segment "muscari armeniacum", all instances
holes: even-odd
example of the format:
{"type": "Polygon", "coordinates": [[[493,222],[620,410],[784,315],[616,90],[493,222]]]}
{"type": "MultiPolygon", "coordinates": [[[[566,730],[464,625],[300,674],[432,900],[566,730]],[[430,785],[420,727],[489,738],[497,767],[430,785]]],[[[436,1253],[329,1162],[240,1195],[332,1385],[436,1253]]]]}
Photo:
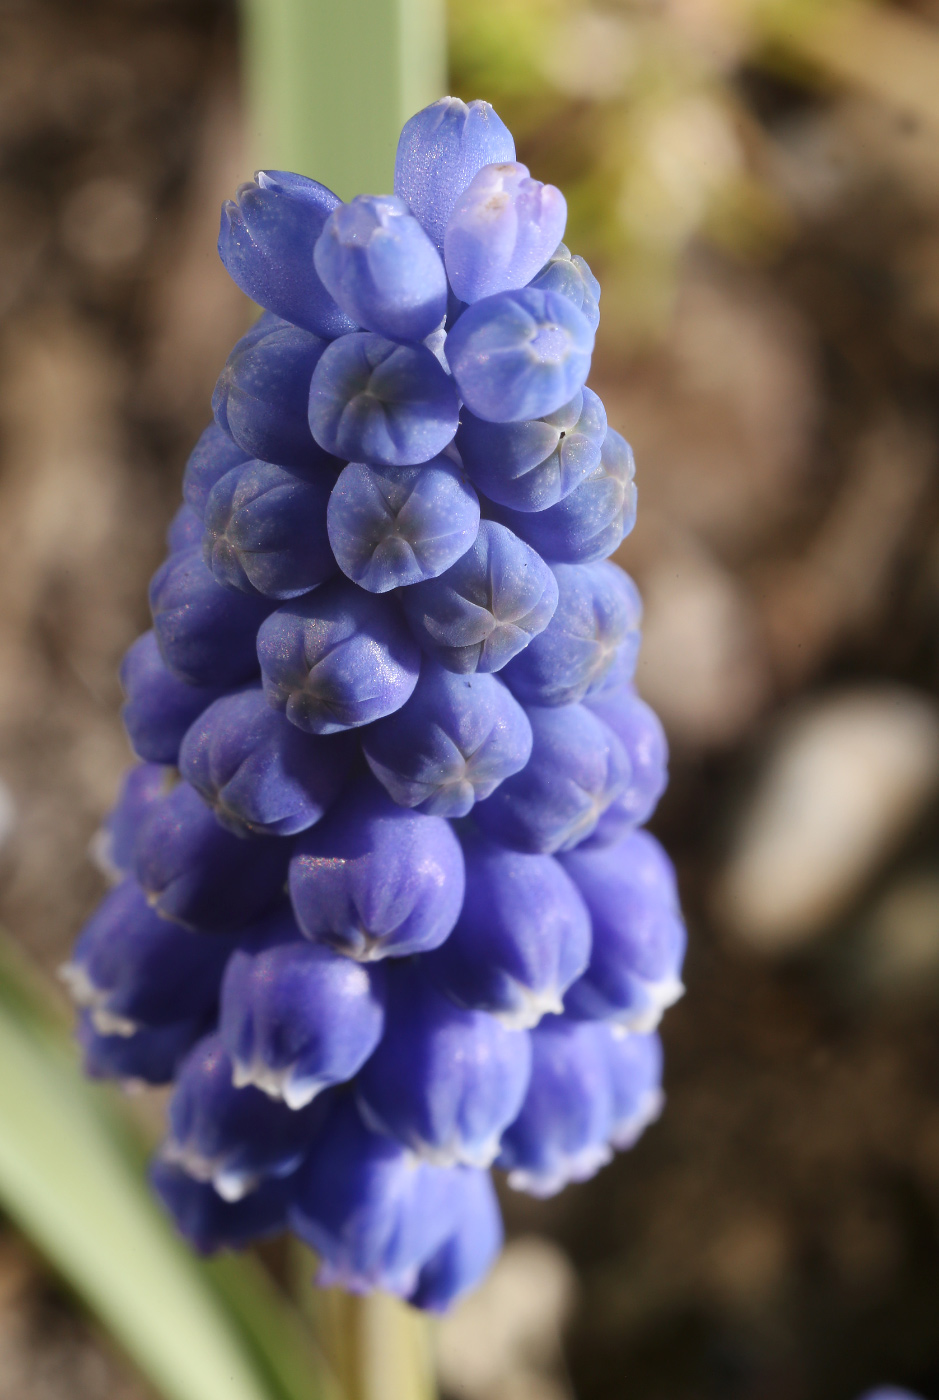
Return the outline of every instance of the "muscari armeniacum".
{"type": "Polygon", "coordinates": [[[503,1238],[490,1168],[508,1172],[508,1185],[543,1196],[588,1176],[637,1137],[662,1108],[659,1015],[679,995],[684,936],[672,868],[660,846],[643,830],[667,779],[662,726],[633,688],[642,607],[634,583],[608,560],[636,516],[632,454],[587,385],[600,289],[587,264],[564,246],[565,199],[516,161],[513,139],[489,104],[446,98],[412,117],[400,136],[393,194],[362,195],[345,205],[311,178],[262,171],[224,206],[218,250],[230,275],[264,312],[221,369],[210,424],[191,455],[165,561],[151,584],[152,629],[131,646],[122,668],[127,733],[138,759],[94,849],[114,887],[86,925],[64,974],[80,1010],[79,1036],[89,1074],[175,1086],[152,1185],[182,1232],[199,1251],[238,1246],[289,1227],[318,1251],[321,1283],[387,1291],[439,1311],[483,1277],[503,1238]]]}

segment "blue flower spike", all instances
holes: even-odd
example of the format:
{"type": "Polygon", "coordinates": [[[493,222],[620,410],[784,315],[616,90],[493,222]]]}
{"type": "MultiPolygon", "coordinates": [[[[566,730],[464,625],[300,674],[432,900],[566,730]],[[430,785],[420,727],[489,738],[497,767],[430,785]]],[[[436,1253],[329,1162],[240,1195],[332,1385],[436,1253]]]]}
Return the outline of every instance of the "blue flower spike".
{"type": "Polygon", "coordinates": [[[565,245],[566,200],[517,161],[513,137],[487,102],[442,98],[408,120],[399,139],[393,192],[363,193],[345,203],[313,178],[261,170],[223,207],[218,251],[232,279],[263,311],[222,366],[207,427],[184,466],[183,501],[167,531],[167,556],[150,585],[153,627],[129,647],[121,667],[124,726],[137,759],[91,848],[110,889],[83,928],[62,974],[77,1008],[77,1041],[89,1076],[171,1088],[167,1137],[151,1168],[151,1186],[181,1234],[200,1253],[239,1248],[289,1229],[317,1251],[319,1285],[391,1293],[419,1308],[440,1313],[481,1282],[503,1245],[493,1172],[537,1197],[590,1177],[617,1151],[630,1149],[663,1109],[661,1014],[679,996],[686,937],[672,864],[645,827],[666,785],[668,749],[661,723],[635,690],[642,610],[635,583],[609,558],[632,528],[637,507],[632,453],[588,384],[601,289],[585,261],[565,245]]]}

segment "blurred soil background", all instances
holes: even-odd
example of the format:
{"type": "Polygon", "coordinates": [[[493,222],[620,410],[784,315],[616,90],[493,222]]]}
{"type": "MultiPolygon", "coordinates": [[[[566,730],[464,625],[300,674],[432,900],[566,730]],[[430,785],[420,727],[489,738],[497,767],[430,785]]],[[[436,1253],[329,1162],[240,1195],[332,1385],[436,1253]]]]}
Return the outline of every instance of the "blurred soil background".
{"type": "MultiPolygon", "coordinates": [[[[845,1400],[886,1379],[939,1398],[939,6],[932,0],[881,7],[725,0],[451,0],[452,91],[493,101],[518,137],[519,157],[570,197],[569,245],[589,258],[603,283],[601,338],[591,381],[638,455],[640,523],[620,554],[647,600],[638,687],[664,718],[673,750],[671,787],[653,823],[678,865],[690,932],[686,999],[665,1018],[667,1112],[639,1146],[590,1182],[543,1204],[505,1193],[512,1244],[491,1283],[441,1330],[441,1377],[452,1400],[845,1400]]],[[[221,0],[2,0],[0,29],[0,920],[51,975],[101,890],[86,849],[130,758],[118,721],[117,662],[147,621],[146,581],[159,561],[188,449],[205,423],[213,381],[250,313],[214,255],[218,206],[250,172],[239,100],[236,12],[221,0]]],[[[0,1230],[0,1398],[6,1400],[141,1400],[148,1392],[12,1229],[0,1230]]]]}

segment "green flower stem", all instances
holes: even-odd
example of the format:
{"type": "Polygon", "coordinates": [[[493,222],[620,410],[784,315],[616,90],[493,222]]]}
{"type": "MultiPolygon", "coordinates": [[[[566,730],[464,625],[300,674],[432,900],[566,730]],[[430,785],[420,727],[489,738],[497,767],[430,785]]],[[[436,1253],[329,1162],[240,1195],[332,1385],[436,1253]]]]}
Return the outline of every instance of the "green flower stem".
{"type": "Polygon", "coordinates": [[[391,193],[396,139],[405,119],[446,91],[445,17],[443,0],[242,0],[242,50],[248,114],[247,131],[250,156],[257,167],[294,170],[321,181],[346,199],[358,193],[391,193]]]}
{"type": "Polygon", "coordinates": [[[0,1206],[43,1253],[166,1400],[340,1400],[339,1392],[297,1313],[252,1257],[227,1256],[204,1264],[179,1240],[145,1184],[145,1145],[117,1093],[82,1079],[67,1020],[45,984],[0,930],[0,1206]]]}
{"type": "Polygon", "coordinates": [[[337,1289],[316,1289],[311,1282],[315,1269],[315,1256],[301,1244],[294,1243],[294,1264],[297,1294],[333,1374],[337,1377],[343,1400],[434,1400],[435,1390],[431,1323],[427,1316],[384,1293],[359,1298],[337,1289]]]}

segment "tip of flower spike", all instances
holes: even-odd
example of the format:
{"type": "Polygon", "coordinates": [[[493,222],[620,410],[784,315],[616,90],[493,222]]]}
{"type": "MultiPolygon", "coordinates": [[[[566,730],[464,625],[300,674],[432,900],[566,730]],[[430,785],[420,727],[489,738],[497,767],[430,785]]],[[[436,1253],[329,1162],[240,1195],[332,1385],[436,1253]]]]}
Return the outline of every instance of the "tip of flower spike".
{"type": "Polygon", "coordinates": [[[471,304],[489,295],[526,286],[545,265],[563,235],[567,214],[566,200],[558,188],[532,179],[526,166],[516,161],[490,164],[478,171],[453,208],[444,235],[445,264],[453,293],[462,301],[471,304]]]}
{"type": "Polygon", "coordinates": [[[238,287],[265,309],[304,329],[330,338],[350,332],[355,326],[338,308],[321,283],[313,265],[312,250],[327,217],[340,202],[332,192],[314,180],[291,172],[258,170],[254,180],[237,188],[234,213],[223,208],[218,251],[223,264],[238,287]]]}
{"type": "Polygon", "coordinates": [[[458,98],[444,97],[412,116],[402,130],[397,147],[394,186],[396,194],[402,197],[438,248],[442,250],[445,230],[455,203],[481,168],[489,164],[515,161],[515,146],[513,137],[490,104],[476,99],[468,104],[458,98]]]}

